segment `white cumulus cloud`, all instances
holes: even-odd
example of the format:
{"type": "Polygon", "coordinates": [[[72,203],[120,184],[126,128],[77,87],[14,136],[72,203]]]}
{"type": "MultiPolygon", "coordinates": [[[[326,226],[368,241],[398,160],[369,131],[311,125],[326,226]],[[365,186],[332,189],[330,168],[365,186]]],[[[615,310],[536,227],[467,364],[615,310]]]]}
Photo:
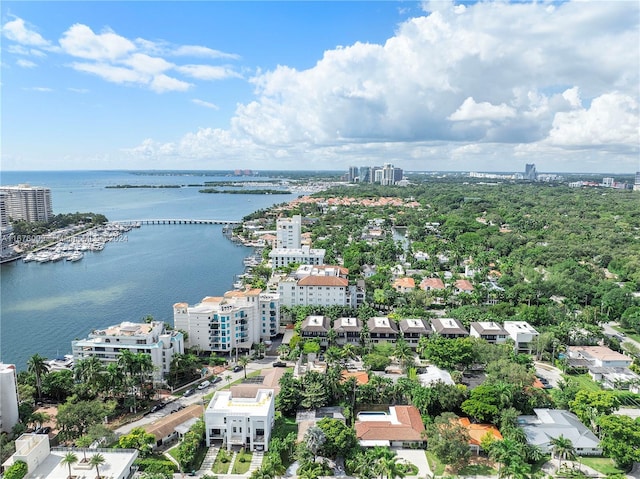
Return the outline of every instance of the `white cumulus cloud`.
{"type": "Polygon", "coordinates": [[[513,118],[515,115],[515,110],[503,103],[499,105],[493,105],[488,102],[483,102],[477,103],[472,97],[468,97],[456,111],[447,118],[453,121],[488,120],[490,121],[501,120],[507,118],[513,118]]]}
{"type": "Polygon", "coordinates": [[[50,46],[50,42],[43,38],[39,33],[27,26],[24,20],[20,18],[15,18],[15,19],[5,23],[2,27],[2,32],[5,38],[23,45],[39,47],[46,47],[50,46]]]}
{"type": "Polygon", "coordinates": [[[95,34],[91,28],[82,24],[73,24],[63,35],[59,42],[63,50],[70,55],[80,58],[101,61],[110,61],[121,59],[135,50],[135,46],[133,42],[109,30],[99,34],[95,34]]]}

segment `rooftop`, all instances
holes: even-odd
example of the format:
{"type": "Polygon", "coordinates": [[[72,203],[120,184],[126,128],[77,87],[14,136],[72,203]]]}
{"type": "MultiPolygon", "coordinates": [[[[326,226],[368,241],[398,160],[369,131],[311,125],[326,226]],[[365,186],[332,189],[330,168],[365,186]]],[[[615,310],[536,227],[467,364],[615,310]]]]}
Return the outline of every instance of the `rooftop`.
{"type": "Polygon", "coordinates": [[[378,412],[369,414],[362,412],[358,414],[358,419],[355,423],[356,434],[359,440],[364,441],[420,441],[424,440],[422,435],[424,431],[424,426],[418,409],[413,406],[391,406],[388,413],[382,413],[378,412]]]}
{"type": "Polygon", "coordinates": [[[226,390],[222,391],[216,391],[206,410],[206,414],[244,415],[267,416],[271,405],[274,400],[274,391],[271,389],[262,389],[258,389],[254,397],[237,397],[233,395],[231,391],[226,390]]]}

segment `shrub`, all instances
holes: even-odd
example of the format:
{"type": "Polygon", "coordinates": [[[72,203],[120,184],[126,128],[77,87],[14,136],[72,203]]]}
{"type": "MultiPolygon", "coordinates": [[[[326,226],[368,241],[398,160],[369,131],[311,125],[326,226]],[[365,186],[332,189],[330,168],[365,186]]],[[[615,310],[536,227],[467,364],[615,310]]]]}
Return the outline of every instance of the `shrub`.
{"type": "Polygon", "coordinates": [[[27,464],[22,461],[17,461],[9,467],[5,472],[4,477],[6,479],[21,479],[27,474],[28,470],[27,464]]]}
{"type": "Polygon", "coordinates": [[[158,458],[149,457],[147,458],[139,458],[134,462],[138,466],[140,470],[151,474],[155,474],[155,473],[172,475],[174,472],[178,472],[177,467],[172,461],[158,458]]]}

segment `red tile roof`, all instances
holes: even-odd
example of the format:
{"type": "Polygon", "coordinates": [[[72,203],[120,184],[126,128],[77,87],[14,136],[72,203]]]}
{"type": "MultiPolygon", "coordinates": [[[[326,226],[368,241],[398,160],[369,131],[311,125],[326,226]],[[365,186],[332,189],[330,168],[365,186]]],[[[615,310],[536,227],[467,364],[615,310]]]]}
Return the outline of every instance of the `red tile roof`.
{"type": "Polygon", "coordinates": [[[423,433],[425,429],[418,409],[413,406],[394,406],[397,418],[400,424],[394,424],[390,421],[356,421],[355,425],[356,435],[359,440],[366,440],[373,441],[377,440],[396,441],[424,441],[423,433]]]}

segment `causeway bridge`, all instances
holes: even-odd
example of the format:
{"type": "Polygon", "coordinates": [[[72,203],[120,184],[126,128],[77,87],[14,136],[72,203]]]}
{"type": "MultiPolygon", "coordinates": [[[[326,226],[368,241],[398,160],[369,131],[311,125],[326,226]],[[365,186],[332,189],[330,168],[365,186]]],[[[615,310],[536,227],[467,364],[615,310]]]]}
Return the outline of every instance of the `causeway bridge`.
{"type": "Polygon", "coordinates": [[[170,218],[168,219],[150,219],[128,220],[122,220],[112,221],[115,223],[133,225],[159,225],[182,224],[194,224],[229,225],[237,225],[242,223],[242,221],[236,220],[205,219],[180,219],[170,218]]]}

